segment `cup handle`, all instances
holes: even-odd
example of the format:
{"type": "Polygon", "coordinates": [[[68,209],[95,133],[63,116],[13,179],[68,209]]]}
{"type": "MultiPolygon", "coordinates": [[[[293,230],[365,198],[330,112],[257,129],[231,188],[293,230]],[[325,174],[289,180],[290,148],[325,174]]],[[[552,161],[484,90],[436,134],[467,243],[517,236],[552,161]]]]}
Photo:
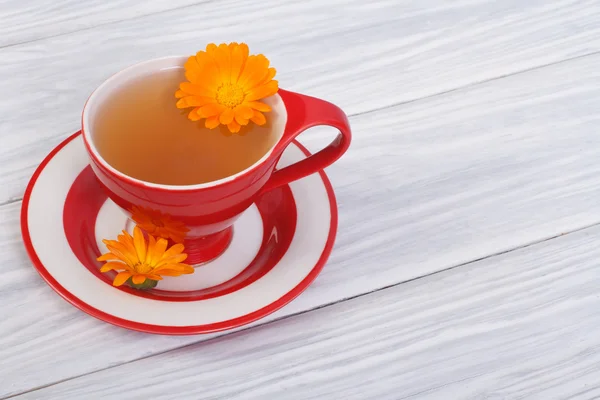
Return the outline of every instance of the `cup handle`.
{"type": "Polygon", "coordinates": [[[336,105],[320,99],[280,89],[278,92],[284,102],[287,113],[287,123],[282,139],[278,144],[275,150],[277,154],[281,155],[287,146],[301,133],[309,128],[320,125],[327,125],[338,129],[340,133],[328,146],[316,153],[296,163],[274,171],[260,192],[265,192],[280,186],[305,177],[321,170],[335,162],[349,147],[351,140],[351,131],[346,114],[336,105]]]}

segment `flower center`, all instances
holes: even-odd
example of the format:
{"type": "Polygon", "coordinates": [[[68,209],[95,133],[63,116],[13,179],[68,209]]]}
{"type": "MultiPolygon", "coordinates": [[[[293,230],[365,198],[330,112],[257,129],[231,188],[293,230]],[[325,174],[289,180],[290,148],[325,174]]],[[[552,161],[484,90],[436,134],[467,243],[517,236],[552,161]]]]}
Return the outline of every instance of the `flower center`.
{"type": "Polygon", "coordinates": [[[154,219],[150,222],[152,222],[152,224],[158,227],[164,227],[164,223],[160,220],[158,219],[154,219]]]}
{"type": "Polygon", "coordinates": [[[134,266],[135,271],[140,274],[146,274],[153,270],[153,267],[152,267],[145,263],[139,263],[134,266]]]}
{"type": "Polygon", "coordinates": [[[237,85],[229,83],[224,83],[217,89],[216,98],[219,103],[229,108],[233,108],[242,103],[244,99],[244,93],[242,89],[237,85]]]}

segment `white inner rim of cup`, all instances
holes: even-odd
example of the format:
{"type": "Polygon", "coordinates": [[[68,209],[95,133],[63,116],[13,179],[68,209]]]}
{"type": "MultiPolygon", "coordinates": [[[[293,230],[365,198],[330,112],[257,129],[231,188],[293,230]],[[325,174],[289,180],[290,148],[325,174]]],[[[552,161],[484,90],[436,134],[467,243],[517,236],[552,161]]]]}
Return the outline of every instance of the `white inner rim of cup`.
{"type": "Polygon", "coordinates": [[[84,139],[88,144],[95,159],[99,161],[102,166],[125,180],[133,181],[143,186],[170,190],[174,191],[181,190],[192,190],[216,186],[231,181],[253,169],[268,159],[281,139],[287,122],[287,112],[282,99],[278,94],[263,100],[280,116],[272,121],[272,129],[276,139],[270,150],[259,160],[247,168],[237,173],[221,179],[205,183],[190,185],[166,185],[141,180],[130,176],[114,168],[101,156],[94,143],[93,122],[96,115],[96,111],[104,102],[109,101],[115,90],[137,78],[162,70],[174,68],[182,68],[188,57],[178,56],[171,56],[143,62],[133,65],[115,74],[100,85],[91,95],[84,106],[82,120],[82,131],[84,139]]]}

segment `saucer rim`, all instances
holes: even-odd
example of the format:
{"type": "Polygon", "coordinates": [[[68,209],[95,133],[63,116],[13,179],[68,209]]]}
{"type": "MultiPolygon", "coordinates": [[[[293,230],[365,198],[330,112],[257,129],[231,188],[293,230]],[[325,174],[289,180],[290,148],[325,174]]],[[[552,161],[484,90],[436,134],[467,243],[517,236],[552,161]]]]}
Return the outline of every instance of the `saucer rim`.
{"type": "MultiPolygon", "coordinates": [[[[89,305],[64,288],[48,271],[39,258],[31,241],[28,220],[29,203],[31,195],[39,176],[50,161],[68,144],[83,133],[78,130],[59,144],[47,155],[36,169],[29,182],[25,191],[21,211],[21,233],[26,250],[34,266],[40,275],[50,287],[68,302],[88,314],[105,322],[128,329],[148,333],[170,335],[187,335],[216,332],[231,329],[251,323],[265,317],[286,305],[302,293],[316,278],[323,268],[333,248],[337,231],[338,221],[338,214],[336,198],[331,183],[323,170],[318,172],[326,190],[330,206],[331,215],[328,236],[323,250],[315,265],[302,281],[281,297],[268,305],[243,316],[210,324],[186,326],[170,326],[141,323],[114,316],[89,305]]],[[[300,143],[295,140],[293,142],[307,157],[312,154],[300,143]]]]}

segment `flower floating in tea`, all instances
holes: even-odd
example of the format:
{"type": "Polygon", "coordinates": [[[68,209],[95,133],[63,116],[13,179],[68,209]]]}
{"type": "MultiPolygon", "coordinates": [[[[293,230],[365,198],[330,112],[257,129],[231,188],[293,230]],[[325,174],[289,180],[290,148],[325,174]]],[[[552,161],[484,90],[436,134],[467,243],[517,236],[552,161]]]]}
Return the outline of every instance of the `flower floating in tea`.
{"type": "Polygon", "coordinates": [[[167,249],[168,241],[163,238],[156,238],[149,234],[146,240],[141,229],[137,225],[134,229],[133,237],[125,231],[115,240],[102,240],[110,251],[96,259],[107,262],[100,269],[102,273],[114,270],[118,272],[113,281],[113,286],[120,286],[127,282],[131,286],[138,289],[149,289],[156,286],[158,280],[163,280],[162,276],[179,276],[183,274],[191,274],[195,271],[192,266],[182,263],[187,258],[187,254],[183,253],[184,248],[183,244],[176,244],[167,249]]]}
{"type": "Polygon", "coordinates": [[[271,107],[260,100],[273,95],[278,91],[278,81],[273,80],[276,73],[275,68],[269,67],[270,62],[263,54],[249,55],[249,47],[244,43],[239,44],[234,42],[229,44],[208,44],[205,51],[200,51],[194,56],[190,57],[184,65],[188,82],[181,83],[174,96],[178,99],[177,107],[181,109],[192,108],[187,117],[194,122],[204,118],[206,127],[212,129],[222,124],[226,126],[232,134],[240,131],[241,126],[248,125],[250,121],[258,125],[263,125],[267,122],[263,113],[271,111],[271,107]]]}
{"type": "Polygon", "coordinates": [[[131,208],[132,218],[139,227],[144,231],[158,238],[158,237],[171,240],[176,243],[183,243],[186,235],[189,230],[183,222],[174,219],[168,214],[164,214],[157,210],[155,210],[138,206],[134,206],[131,208]]]}

